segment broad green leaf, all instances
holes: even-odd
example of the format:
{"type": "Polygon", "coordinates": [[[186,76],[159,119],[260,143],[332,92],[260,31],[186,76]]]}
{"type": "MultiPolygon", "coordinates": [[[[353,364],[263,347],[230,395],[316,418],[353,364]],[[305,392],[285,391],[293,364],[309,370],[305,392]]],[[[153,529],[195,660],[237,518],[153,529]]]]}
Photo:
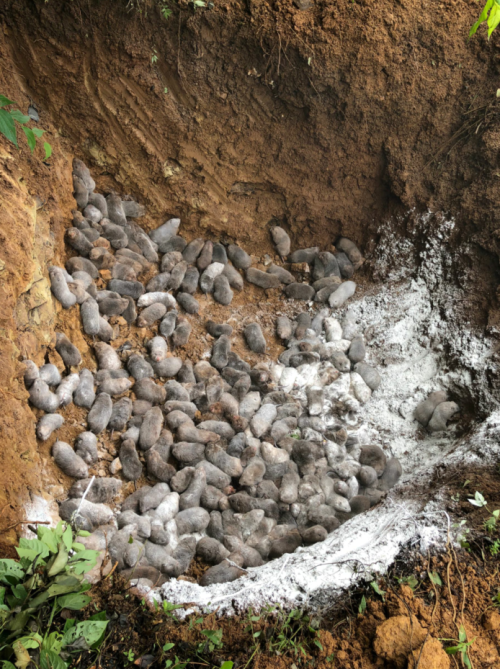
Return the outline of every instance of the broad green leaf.
{"type": "Polygon", "coordinates": [[[78,542],[73,542],[71,549],[76,552],[80,552],[87,549],[86,548],[83,544],[82,544],[78,542]]]}
{"type": "Polygon", "coordinates": [[[83,637],[88,646],[90,647],[99,642],[103,635],[109,622],[107,621],[84,621],[78,623],[64,634],[62,642],[63,647],[74,645],[77,640],[83,637]]]}
{"type": "Polygon", "coordinates": [[[11,142],[18,148],[16,132],[14,120],[8,111],[4,109],[0,109],[0,133],[2,134],[11,142]]]}
{"type": "Polygon", "coordinates": [[[62,572],[65,568],[68,562],[69,557],[67,548],[61,540],[58,547],[58,552],[52,564],[47,573],[49,577],[54,576],[62,572]]]}
{"type": "Polygon", "coordinates": [[[79,530],[77,534],[77,536],[84,537],[86,537],[90,536],[91,533],[87,531],[83,530],[79,530]]]}
{"type": "Polygon", "coordinates": [[[492,33],[500,22],[500,7],[495,2],[490,12],[488,20],[488,40],[492,33]]]}
{"type": "Polygon", "coordinates": [[[233,669],[234,663],[231,661],[226,661],[221,665],[221,669],[233,669]]]}
{"type": "Polygon", "coordinates": [[[443,584],[441,579],[438,573],[434,571],[435,572],[428,572],[428,574],[429,578],[434,585],[437,585],[442,586],[443,584]]]}
{"type": "Polygon", "coordinates": [[[41,669],[67,669],[67,664],[62,660],[57,652],[53,651],[48,651],[42,650],[40,657],[40,665],[41,669]]]}
{"type": "MultiPolygon", "coordinates": [[[[3,660],[2,663],[2,669],[16,669],[14,665],[10,662],[6,660],[3,660]]],[[[0,97],[4,97],[2,96],[0,96],[0,97]]]]}
{"type": "Polygon", "coordinates": [[[28,622],[29,618],[30,618],[31,614],[29,610],[25,610],[18,613],[13,620],[8,623],[7,628],[13,632],[19,632],[23,630],[28,622]]]}
{"type": "Polygon", "coordinates": [[[60,607],[72,610],[80,610],[89,604],[92,598],[82,593],[75,593],[73,594],[69,594],[58,598],[57,603],[60,607]]]}
{"type": "Polygon", "coordinates": [[[366,599],[364,595],[363,596],[360,603],[358,609],[358,611],[361,615],[366,609],[366,599]]]}
{"type": "Polygon", "coordinates": [[[493,4],[493,0],[487,0],[487,1],[477,21],[471,28],[469,33],[469,37],[473,36],[477,31],[478,27],[485,21],[487,20],[488,13],[493,4]]]}
{"type": "Polygon", "coordinates": [[[12,588],[12,592],[15,598],[24,602],[28,594],[25,587],[21,584],[18,584],[12,588]]]}
{"type": "Polygon", "coordinates": [[[63,633],[65,633],[73,627],[74,627],[75,623],[76,623],[76,619],[67,619],[64,626],[63,631],[63,633]]]}
{"type": "Polygon", "coordinates": [[[26,649],[32,649],[39,648],[42,643],[42,637],[36,633],[29,636],[19,638],[17,641],[26,649]]]}
{"type": "Polygon", "coordinates": [[[30,149],[31,153],[33,153],[36,146],[36,138],[32,130],[31,129],[24,126],[21,126],[21,127],[25,134],[27,138],[28,145],[30,149]]]}
{"type": "Polygon", "coordinates": [[[105,611],[101,611],[96,613],[89,618],[89,620],[96,620],[105,621],[107,620],[107,616],[105,611]]]}
{"type": "Polygon", "coordinates": [[[19,110],[11,110],[10,113],[11,117],[16,121],[22,124],[26,123],[30,121],[30,117],[21,113],[19,110]]]}
{"type": "Polygon", "coordinates": [[[75,562],[81,560],[91,560],[96,559],[97,555],[98,555],[98,551],[93,550],[89,549],[85,549],[85,550],[78,553],[74,555],[70,558],[70,562],[75,562]]]}
{"type": "Polygon", "coordinates": [[[168,643],[163,646],[163,651],[166,652],[172,649],[172,648],[176,645],[172,643],[168,643]]]}
{"type": "Polygon", "coordinates": [[[37,539],[31,539],[21,538],[19,542],[19,547],[15,549],[20,557],[26,557],[32,560],[39,556],[43,559],[49,556],[49,551],[46,545],[41,541],[37,539]]]}
{"type": "Polygon", "coordinates": [[[47,546],[52,553],[58,553],[58,538],[55,530],[44,526],[40,526],[38,532],[39,539],[47,546]]]}
{"type": "Polygon", "coordinates": [[[37,138],[41,138],[45,131],[41,129],[37,128],[32,128],[33,132],[37,138]]]}
{"type": "Polygon", "coordinates": [[[17,104],[17,103],[11,100],[4,96],[5,95],[0,94],[0,107],[3,107],[12,104],[17,104]]]}
{"type": "Polygon", "coordinates": [[[14,560],[8,559],[0,560],[0,578],[5,575],[10,575],[15,577],[19,579],[24,577],[24,572],[20,566],[19,563],[14,560]]]}
{"type": "MultiPolygon", "coordinates": [[[[52,149],[51,145],[47,142],[44,142],[45,156],[45,160],[48,160],[52,154],[52,149]]],[[[84,536],[86,535],[82,535],[80,536],[84,536]]]]}
{"type": "Polygon", "coordinates": [[[70,550],[73,542],[72,529],[70,525],[68,523],[68,525],[62,536],[62,540],[67,549],[70,550]]]}
{"type": "Polygon", "coordinates": [[[459,629],[459,641],[462,642],[462,643],[467,641],[467,635],[465,629],[463,625],[461,625],[459,629]]]}
{"type": "Polygon", "coordinates": [[[57,575],[54,579],[54,583],[58,585],[67,586],[77,586],[81,583],[81,579],[80,579],[73,575],[65,573],[57,575]]]}
{"type": "Polygon", "coordinates": [[[62,635],[57,632],[53,632],[47,636],[43,641],[42,646],[42,650],[49,651],[53,651],[59,654],[62,646],[62,635]]]}

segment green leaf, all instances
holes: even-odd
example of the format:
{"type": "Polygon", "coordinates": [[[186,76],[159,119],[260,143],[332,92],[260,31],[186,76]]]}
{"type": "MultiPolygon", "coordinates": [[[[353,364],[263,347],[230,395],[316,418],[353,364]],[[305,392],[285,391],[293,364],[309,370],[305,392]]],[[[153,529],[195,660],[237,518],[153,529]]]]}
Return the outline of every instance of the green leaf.
{"type": "Polygon", "coordinates": [[[81,610],[90,603],[91,597],[82,593],[73,593],[57,598],[57,604],[62,608],[73,610],[81,610]]]}
{"type": "Polygon", "coordinates": [[[0,94],[0,107],[3,107],[12,104],[17,104],[17,103],[11,100],[4,96],[5,95],[0,94]]]}
{"type": "Polygon", "coordinates": [[[168,643],[163,646],[163,651],[166,652],[172,649],[172,648],[176,645],[172,643],[168,643]]]}
{"type": "Polygon", "coordinates": [[[37,557],[43,559],[49,556],[49,551],[46,545],[41,541],[37,539],[31,539],[21,538],[19,542],[19,547],[16,548],[19,557],[26,557],[33,561],[37,557]]]}
{"type": "Polygon", "coordinates": [[[38,531],[38,536],[41,541],[47,546],[52,553],[58,553],[58,538],[55,530],[44,526],[39,526],[38,531]]]}
{"type": "Polygon", "coordinates": [[[60,658],[59,654],[54,651],[50,650],[51,651],[42,650],[40,657],[40,665],[41,669],[67,669],[67,664],[60,658]]]}
{"type": "Polygon", "coordinates": [[[68,562],[69,557],[68,550],[63,542],[60,542],[58,546],[58,551],[57,555],[54,560],[47,573],[49,577],[55,576],[59,574],[64,571],[68,562]]]}
{"type": "Polygon", "coordinates": [[[467,634],[463,625],[461,625],[459,629],[459,641],[462,642],[462,643],[467,641],[467,634]]]}
{"type": "Polygon", "coordinates": [[[17,138],[14,120],[8,111],[4,109],[0,109],[0,133],[2,134],[11,142],[18,148],[17,138]]]}
{"type": "Polygon", "coordinates": [[[486,506],[487,502],[484,497],[480,492],[476,491],[474,499],[468,499],[469,502],[473,505],[480,508],[486,506]]]}
{"type": "MultiPolygon", "coordinates": [[[[47,142],[44,142],[45,156],[45,160],[48,160],[52,154],[52,149],[51,145],[47,142]]],[[[80,533],[80,536],[86,536],[90,533],[87,533],[87,535],[81,534],[82,530],[80,533]]]]}
{"type": "Polygon", "coordinates": [[[30,121],[30,117],[21,113],[19,110],[11,110],[10,113],[11,117],[16,121],[22,124],[26,123],[30,121]]]}
{"type": "Polygon", "coordinates": [[[25,574],[19,563],[14,560],[10,559],[4,559],[0,561],[0,581],[3,576],[7,575],[15,577],[17,579],[23,579],[25,574]]]}
{"type": "Polygon", "coordinates": [[[366,609],[367,604],[366,603],[366,599],[364,595],[363,596],[359,605],[358,610],[358,611],[361,615],[366,609]]]}
{"type": "Polygon", "coordinates": [[[231,661],[225,661],[221,666],[221,668],[219,669],[233,669],[234,663],[231,661]]]}
{"type": "Polygon", "coordinates": [[[33,132],[37,138],[40,138],[46,132],[42,129],[36,128],[32,128],[33,132]]]}
{"type": "Polygon", "coordinates": [[[38,634],[34,634],[29,636],[19,638],[18,641],[25,649],[31,649],[40,648],[42,641],[42,637],[38,634]]]}
{"type": "Polygon", "coordinates": [[[68,551],[70,550],[73,542],[72,529],[70,525],[68,524],[62,536],[62,540],[68,551]]]}
{"type": "Polygon", "coordinates": [[[487,20],[488,13],[490,9],[493,4],[493,0],[487,0],[487,1],[479,17],[477,22],[472,26],[469,33],[469,37],[473,36],[476,32],[478,28],[483,22],[487,20]]]}
{"type": "Polygon", "coordinates": [[[451,655],[456,654],[461,649],[457,646],[455,646],[451,647],[445,648],[445,652],[451,655]]]}
{"type": "Polygon", "coordinates": [[[495,2],[490,12],[487,23],[488,25],[488,40],[492,33],[500,22],[500,7],[495,2]]]}
{"type": "Polygon", "coordinates": [[[96,613],[89,618],[89,620],[97,620],[106,621],[107,619],[106,611],[102,611],[96,613]]]}
{"type": "MultiPolygon", "coordinates": [[[[2,669],[16,669],[15,665],[14,665],[10,662],[6,660],[3,660],[2,669]]],[[[0,97],[4,97],[2,96],[0,96],[0,97]]]]}
{"type": "Polygon", "coordinates": [[[25,134],[27,138],[28,145],[30,149],[30,150],[32,154],[36,146],[36,138],[32,130],[31,129],[24,126],[21,126],[21,127],[25,134]]]}
{"type": "Polygon", "coordinates": [[[87,531],[83,530],[79,530],[77,534],[77,536],[83,537],[87,537],[90,536],[91,533],[87,531]]]}
{"type": "Polygon", "coordinates": [[[384,599],[384,595],[386,594],[386,591],[381,590],[379,586],[376,581],[372,581],[370,584],[374,591],[384,599]]]}
{"type": "Polygon", "coordinates": [[[24,602],[24,601],[28,595],[28,593],[25,588],[22,584],[18,584],[12,588],[12,592],[15,598],[24,602]]]}
{"type": "MultiPolygon", "coordinates": [[[[64,626],[63,630],[63,634],[65,633],[73,627],[74,627],[75,623],[76,623],[76,619],[67,619],[64,626]]],[[[62,646],[62,641],[61,644],[62,646]]]]}
{"type": "Polygon", "coordinates": [[[435,572],[428,572],[428,574],[429,578],[434,585],[442,586],[443,584],[441,579],[438,573],[434,571],[435,572]]]}
{"type": "Polygon", "coordinates": [[[83,638],[85,641],[88,647],[90,647],[99,642],[103,637],[109,621],[84,621],[78,623],[64,634],[62,642],[63,648],[73,645],[78,639],[83,638]]]}
{"type": "Polygon", "coordinates": [[[57,632],[53,632],[47,636],[43,641],[42,646],[42,650],[49,651],[53,651],[57,653],[60,653],[62,645],[62,635],[57,632]]]}

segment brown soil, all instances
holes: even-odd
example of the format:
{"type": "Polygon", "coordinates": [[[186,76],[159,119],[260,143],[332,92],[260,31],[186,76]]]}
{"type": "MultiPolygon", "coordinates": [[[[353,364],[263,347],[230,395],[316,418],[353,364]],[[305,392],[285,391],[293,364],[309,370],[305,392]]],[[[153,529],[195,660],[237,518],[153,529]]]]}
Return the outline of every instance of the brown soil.
{"type": "MultiPolygon", "coordinates": [[[[89,615],[97,609],[106,611],[110,620],[110,634],[100,652],[98,665],[104,668],[127,666],[123,656],[132,650],[135,664],[141,666],[155,662],[156,666],[176,657],[190,668],[200,665],[219,666],[226,660],[234,661],[236,667],[255,669],[284,669],[293,663],[298,667],[372,669],[376,667],[438,669],[462,665],[458,656],[449,656],[444,649],[455,646],[462,626],[471,644],[468,652],[473,668],[500,668],[500,611],[497,596],[500,591],[497,560],[490,557],[483,561],[473,555],[448,547],[446,554],[439,557],[417,558],[410,552],[402,557],[403,568],[396,568],[384,579],[377,581],[383,596],[376,595],[370,586],[351,593],[333,609],[301,622],[290,622],[290,629],[283,631],[283,622],[289,616],[275,608],[271,613],[262,612],[254,618],[255,613],[229,619],[194,614],[181,621],[159,609],[149,610],[139,596],[118,576],[113,575],[94,588],[94,599],[89,615]],[[201,630],[222,630],[222,646],[211,651],[201,630]],[[277,654],[275,645],[281,640],[280,633],[293,638],[296,645],[288,644],[277,654]],[[409,575],[415,579],[414,589],[402,583],[409,575]],[[427,575],[435,572],[441,581],[433,583],[427,575]],[[161,651],[166,642],[176,644],[170,651],[161,651]],[[366,610],[359,611],[362,600],[366,601],[366,610]],[[317,635],[308,625],[318,630],[317,635]]],[[[95,656],[89,656],[81,665],[86,668],[95,662],[95,656]]]]}

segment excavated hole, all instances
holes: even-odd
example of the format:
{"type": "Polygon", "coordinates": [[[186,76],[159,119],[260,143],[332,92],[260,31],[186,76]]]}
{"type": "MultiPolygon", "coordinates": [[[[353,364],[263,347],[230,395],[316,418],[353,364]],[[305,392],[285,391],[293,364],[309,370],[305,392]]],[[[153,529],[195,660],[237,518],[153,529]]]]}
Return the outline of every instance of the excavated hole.
{"type": "MultiPolygon", "coordinates": [[[[114,394],[114,411],[131,384],[126,377],[135,375],[135,400],[146,400],[152,389],[138,393],[141,378],[147,380],[153,370],[163,381],[153,389],[156,393],[167,376],[168,400],[195,401],[199,410],[195,422],[214,420],[219,424],[201,425],[201,429],[223,430],[221,445],[235,458],[242,457],[242,471],[229,471],[235,464],[220,459],[213,446],[185,445],[192,433],[180,434],[185,417],[166,412],[161,424],[177,434],[172,445],[170,435],[143,436],[143,426],[165,397],[148,405],[134,404],[132,415],[114,430],[98,429],[99,416],[89,419],[89,428],[98,433],[99,441],[86,432],[87,446],[83,448],[81,435],[76,441],[76,451],[90,467],[74,460],[74,453],[61,436],[51,451],[65,473],[84,480],[72,487],[70,498],[60,508],[62,519],[73,519],[85,530],[98,531],[85,541],[89,547],[108,548],[113,561],[105,558],[93,574],[108,573],[115,560],[144,595],[229,610],[273,601],[320,604],[333,593],[373,571],[387,568],[403,543],[419,540],[424,548],[443,539],[441,529],[444,518],[426,486],[437,466],[460,457],[466,462],[474,457],[473,443],[478,431],[474,423],[474,412],[492,407],[486,376],[490,352],[488,343],[462,328],[453,317],[452,297],[457,290],[448,281],[444,269],[451,263],[446,243],[454,223],[442,218],[438,235],[421,250],[418,266],[391,274],[383,263],[403,245],[408,253],[411,240],[399,241],[390,249],[390,225],[385,228],[386,237],[371,259],[373,269],[388,276],[380,285],[363,284],[357,294],[338,308],[276,296],[272,311],[261,306],[248,317],[244,302],[236,308],[243,322],[227,309],[225,321],[233,323],[236,336],[252,322],[261,322],[267,338],[273,337],[277,315],[309,313],[309,322],[296,321],[302,330],[295,355],[302,356],[299,364],[282,352],[277,365],[278,348],[263,356],[238,347],[243,359],[249,354],[254,370],[251,385],[241,396],[240,411],[249,398],[263,400],[270,393],[282,395],[270,403],[277,406],[268,426],[260,427],[249,412],[244,453],[233,441],[236,424],[222,394],[209,395],[208,384],[200,389],[187,366],[171,356],[158,366],[137,356],[133,367],[130,356],[146,355],[153,335],[164,334],[175,357],[180,345],[184,361],[193,341],[184,339],[171,346],[188,322],[195,340],[193,363],[204,361],[205,374],[221,339],[201,335],[200,325],[211,312],[213,298],[195,293],[202,314],[179,315],[174,333],[165,326],[174,303],[171,297],[161,297],[168,306],[149,326],[144,319],[157,302],[149,292],[135,301],[139,307],[137,322],[129,299],[127,309],[95,325],[97,339],[111,342],[115,353],[88,337],[98,354],[99,371],[95,376],[100,392],[114,394]],[[120,498],[113,500],[98,495],[98,483],[87,484],[89,475],[121,477],[121,473],[140,490],[144,484],[168,480],[173,490],[181,493],[181,512],[190,515],[183,525],[175,509],[179,499],[170,493],[144,509],[127,499],[132,487],[125,483],[122,496],[128,515],[120,516],[120,498]],[[170,481],[174,470],[197,465],[202,456],[229,474],[214,505],[188,484],[180,484],[178,474],[170,481]],[[413,418],[415,407],[436,390],[445,391],[461,408],[446,430],[435,432],[423,429],[413,418]],[[270,480],[284,486],[283,476],[292,470],[268,459],[279,453],[261,443],[268,441],[280,447],[280,457],[288,453],[300,475],[299,498],[285,505],[280,497],[271,505],[270,480]],[[351,371],[331,362],[334,351],[353,355],[352,341],[359,337],[366,343],[366,354],[358,358],[381,373],[381,383],[371,392],[359,374],[353,372],[356,359],[351,361],[351,371]],[[195,543],[208,536],[219,539],[226,549],[215,561],[197,547],[197,555],[216,565],[201,579],[202,587],[189,574],[195,543]],[[378,470],[379,480],[361,487],[358,463],[369,464],[363,452],[374,445],[391,465],[370,462],[378,470]],[[299,419],[279,436],[272,437],[272,423],[288,417],[299,419]],[[193,516],[198,505],[214,512],[224,524],[219,528],[212,512],[210,524],[193,516]],[[100,458],[119,454],[106,471],[100,458]],[[241,512],[234,520],[220,515],[220,510],[241,512]],[[324,398],[311,400],[311,391],[323,388],[324,398]],[[108,534],[118,514],[119,534],[108,534]],[[313,319],[322,310],[324,321],[320,328],[313,319]],[[303,531],[314,526],[314,545],[308,547],[312,537],[303,531]],[[302,406],[299,412],[288,410],[297,399],[302,406]],[[187,384],[182,388],[171,381],[177,376],[187,384]],[[240,504],[231,503],[233,493],[240,493],[240,504]],[[305,459],[296,449],[299,444],[308,451],[305,459]],[[318,541],[318,525],[328,539],[318,541]],[[279,511],[279,529],[273,529],[273,521],[279,511]],[[109,502],[108,507],[92,507],[91,503],[109,502]],[[161,570],[161,594],[155,587],[161,570]],[[135,371],[152,364],[143,376],[135,371]],[[264,461],[267,479],[259,473],[264,461]],[[404,472],[398,485],[398,464],[404,472]],[[127,366],[128,372],[108,373],[127,366]],[[154,526],[155,541],[147,541],[154,526]],[[376,507],[363,512],[363,503],[376,507]],[[160,318],[167,318],[157,330],[160,318]],[[147,563],[158,570],[153,574],[147,563]]],[[[129,237],[128,247],[154,260],[154,250],[131,220],[123,223],[129,237]]],[[[51,270],[54,294],[64,303],[83,288],[65,280],[63,270],[51,270]]],[[[106,245],[87,250],[82,257],[91,256],[104,271],[96,282],[101,291],[115,270],[109,259],[103,263],[96,251],[106,245]]],[[[170,288],[170,283],[159,286],[154,261],[139,279],[151,291],[170,288]]],[[[287,266],[297,278],[312,283],[315,261],[287,266]]],[[[83,367],[68,359],[62,341],[56,347],[67,367],[62,387],[71,380],[69,370],[83,367]]],[[[90,308],[94,300],[83,295],[82,321],[87,335],[91,334],[90,308]]],[[[72,274],[90,265],[71,257],[66,266],[72,274]]],[[[93,228],[110,240],[118,233],[95,222],[93,228]]],[[[240,371],[249,370],[236,354],[228,366],[240,371]]],[[[36,499],[29,511],[42,520],[43,506],[36,499]]],[[[76,214],[73,222],[93,239],[83,218],[76,214]]],[[[163,248],[167,251],[185,246],[178,238],[163,248]]],[[[110,283],[106,287],[127,292],[133,287],[110,283]]],[[[85,286],[99,303],[104,298],[90,286],[85,286]]],[[[235,395],[234,377],[224,392],[235,395]]],[[[203,378],[200,365],[194,367],[198,382],[203,378]]],[[[180,262],[180,255],[170,270],[173,278],[180,262]]],[[[254,264],[265,270],[271,258],[254,264]]],[[[118,250],[115,258],[125,265],[123,252],[118,250]]],[[[492,455],[495,449],[485,449],[482,455],[492,455]]],[[[252,286],[245,281],[242,294],[252,286]]],[[[225,362],[218,369],[224,377],[225,362]]],[[[423,226],[430,215],[421,217],[423,226]]]]}

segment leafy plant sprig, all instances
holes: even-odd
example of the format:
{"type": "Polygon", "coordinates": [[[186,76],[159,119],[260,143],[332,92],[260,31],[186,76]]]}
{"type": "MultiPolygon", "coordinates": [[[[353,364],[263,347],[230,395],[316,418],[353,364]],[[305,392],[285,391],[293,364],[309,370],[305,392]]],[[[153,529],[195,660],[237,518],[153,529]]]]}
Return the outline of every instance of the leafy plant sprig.
{"type": "Polygon", "coordinates": [[[472,664],[469,655],[470,648],[474,642],[475,638],[469,641],[467,639],[467,634],[463,625],[461,625],[459,629],[459,639],[439,639],[442,641],[452,641],[456,643],[456,645],[445,648],[446,653],[452,655],[460,653],[462,662],[467,669],[472,669],[472,664]]]}
{"type": "Polygon", "coordinates": [[[469,38],[475,34],[482,23],[486,21],[488,28],[488,40],[500,22],[500,0],[487,0],[478,19],[471,28],[469,34],[469,38]]]}
{"type": "MultiPolygon", "coordinates": [[[[20,126],[26,136],[31,153],[35,150],[37,138],[41,138],[45,131],[37,127],[30,128],[25,125],[31,121],[30,117],[23,114],[17,109],[6,110],[5,107],[17,104],[0,93],[0,133],[17,148],[19,148],[17,137],[16,123],[20,126]]],[[[45,161],[52,155],[52,147],[48,142],[44,142],[45,156],[45,161]]]]}
{"type": "MultiPolygon", "coordinates": [[[[79,542],[71,526],[60,523],[54,528],[39,526],[36,539],[21,538],[17,550],[19,561],[8,559],[0,560],[0,649],[2,653],[3,669],[25,669],[33,661],[29,651],[39,653],[39,669],[66,669],[69,665],[65,660],[72,651],[98,648],[103,639],[108,622],[104,612],[95,614],[90,620],[78,622],[74,619],[67,620],[62,631],[51,631],[54,619],[63,609],[78,611],[88,605],[92,599],[85,593],[92,587],[84,581],[84,575],[97,564],[98,551],[88,550],[79,542]],[[15,665],[10,660],[15,659],[15,665]]],[[[81,531],[80,536],[90,534],[81,531]]]]}

